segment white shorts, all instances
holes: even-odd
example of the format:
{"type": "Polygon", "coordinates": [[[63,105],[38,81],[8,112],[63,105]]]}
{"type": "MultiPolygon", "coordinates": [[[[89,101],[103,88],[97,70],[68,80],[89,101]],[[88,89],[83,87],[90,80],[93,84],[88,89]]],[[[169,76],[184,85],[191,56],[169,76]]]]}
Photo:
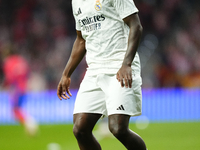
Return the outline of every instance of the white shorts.
{"type": "Polygon", "coordinates": [[[132,116],[136,116],[141,115],[142,100],[141,87],[142,81],[140,75],[133,75],[133,77],[132,88],[128,88],[124,87],[122,89],[120,82],[116,79],[116,75],[101,74],[93,76],[89,76],[86,72],[86,74],[83,80],[80,85],[80,88],[77,94],[74,110],[74,114],[79,113],[94,113],[101,114],[107,116],[114,114],[124,114],[132,116]]]}

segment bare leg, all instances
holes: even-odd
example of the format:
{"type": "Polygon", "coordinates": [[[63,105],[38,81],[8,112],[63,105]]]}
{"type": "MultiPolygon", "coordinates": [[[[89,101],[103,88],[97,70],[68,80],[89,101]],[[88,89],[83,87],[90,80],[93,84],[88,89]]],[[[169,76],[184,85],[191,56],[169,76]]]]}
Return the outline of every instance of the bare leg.
{"type": "Polygon", "coordinates": [[[111,132],[128,150],[146,150],[146,146],[143,140],[140,136],[129,129],[129,122],[130,116],[126,115],[118,114],[114,114],[116,115],[110,115],[108,119],[109,119],[109,128],[111,132]]]}
{"type": "Polygon", "coordinates": [[[95,138],[92,133],[92,131],[96,123],[101,116],[101,114],[96,114],[84,113],[74,114],[74,118],[73,122],[74,122],[73,132],[77,140],[80,150],[101,150],[100,144],[98,142],[95,138]]]}

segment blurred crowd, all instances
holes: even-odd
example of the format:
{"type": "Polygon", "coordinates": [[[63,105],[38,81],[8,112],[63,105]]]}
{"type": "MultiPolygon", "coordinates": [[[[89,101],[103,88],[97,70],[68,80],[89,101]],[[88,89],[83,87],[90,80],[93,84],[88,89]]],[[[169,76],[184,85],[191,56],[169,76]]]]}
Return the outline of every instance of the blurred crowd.
{"type": "MultiPolygon", "coordinates": [[[[0,64],[10,51],[14,51],[25,57],[28,61],[30,66],[29,89],[33,91],[51,89],[56,89],[63,70],[67,62],[70,55],[72,46],[76,36],[74,19],[72,13],[71,0],[0,0],[0,64]]],[[[138,50],[141,57],[142,68],[143,86],[145,88],[174,87],[200,87],[200,6],[200,2],[196,0],[135,0],[135,3],[139,10],[139,14],[144,30],[140,46],[138,50]]],[[[72,79],[71,88],[77,88],[83,77],[87,66],[84,59],[73,74],[72,79]]],[[[3,82],[3,78],[2,65],[0,65],[0,84],[3,82]]]]}
{"type": "Polygon", "coordinates": [[[140,10],[140,14],[142,23],[145,31],[143,40],[141,44],[140,51],[143,64],[143,87],[187,87],[191,88],[200,87],[200,20],[200,2],[195,0],[142,0],[144,1],[137,0],[136,3],[140,10]]]}

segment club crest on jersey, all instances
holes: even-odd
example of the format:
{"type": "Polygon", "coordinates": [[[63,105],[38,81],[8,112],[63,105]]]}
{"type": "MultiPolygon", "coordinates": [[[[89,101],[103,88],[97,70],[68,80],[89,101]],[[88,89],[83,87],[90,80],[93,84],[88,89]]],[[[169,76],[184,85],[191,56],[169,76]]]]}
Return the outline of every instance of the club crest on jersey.
{"type": "Polygon", "coordinates": [[[98,11],[100,11],[102,7],[101,2],[100,4],[100,0],[96,0],[95,9],[98,11]]]}

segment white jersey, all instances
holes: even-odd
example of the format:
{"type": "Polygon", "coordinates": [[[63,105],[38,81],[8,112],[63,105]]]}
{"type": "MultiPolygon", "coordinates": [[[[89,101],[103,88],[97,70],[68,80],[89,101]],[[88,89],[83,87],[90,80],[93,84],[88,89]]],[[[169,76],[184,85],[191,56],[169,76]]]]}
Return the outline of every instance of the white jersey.
{"type": "MultiPolygon", "coordinates": [[[[87,72],[92,75],[96,75],[100,73],[111,74],[116,74],[119,69],[122,65],[127,48],[128,43],[129,27],[123,22],[123,18],[124,18],[134,13],[139,12],[134,3],[133,0],[72,0],[72,5],[74,17],[76,21],[76,30],[81,31],[82,35],[86,42],[85,44],[86,48],[86,61],[88,65],[87,72]]],[[[136,53],[135,57],[132,63],[132,68],[135,74],[140,74],[140,62],[138,53],[136,53]]]]}

